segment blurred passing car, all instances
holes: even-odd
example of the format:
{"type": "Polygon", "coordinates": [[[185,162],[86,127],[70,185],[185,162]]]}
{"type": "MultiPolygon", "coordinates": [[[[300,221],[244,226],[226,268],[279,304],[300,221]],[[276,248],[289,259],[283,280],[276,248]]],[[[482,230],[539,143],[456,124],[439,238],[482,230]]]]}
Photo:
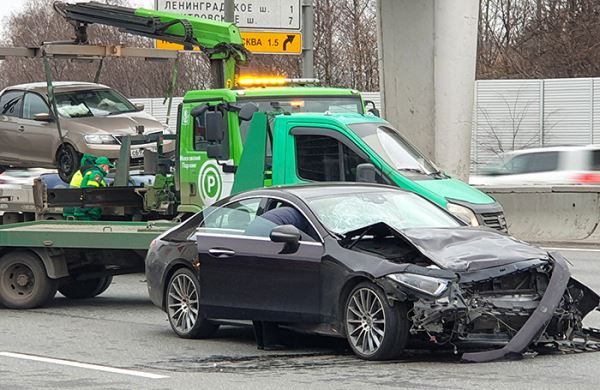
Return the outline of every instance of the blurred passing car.
{"type": "Polygon", "coordinates": [[[220,201],[154,240],[146,258],[146,272],[149,294],[154,304],[166,311],[172,328],[181,338],[211,337],[223,320],[257,320],[274,322],[292,329],[346,338],[355,355],[368,360],[392,359],[402,354],[409,338],[433,348],[443,345],[463,347],[476,345],[502,349],[464,354],[462,359],[470,361],[488,361],[522,353],[531,346],[564,343],[587,334],[581,325],[581,319],[598,306],[599,296],[571,277],[564,258],[527,244],[494,229],[470,227],[442,208],[418,195],[388,186],[354,184],[331,184],[264,189],[238,194],[220,201]]]}
{"type": "Polygon", "coordinates": [[[553,147],[520,150],[504,154],[501,164],[485,168],[482,174],[470,177],[469,183],[475,185],[504,185],[551,184],[600,184],[600,145],[553,147]]]}
{"type": "Polygon", "coordinates": [[[1,173],[0,174],[0,188],[18,188],[25,185],[32,185],[34,180],[44,174],[55,172],[55,171],[46,169],[36,168],[31,168],[27,169],[9,169],[1,173]]]}
{"type": "MultiPolygon", "coordinates": [[[[143,111],[143,105],[135,105],[118,92],[104,85],[81,82],[54,82],[57,108],[65,144],[62,146],[56,124],[56,114],[49,108],[46,83],[35,83],[18,85],[7,88],[0,93],[0,165],[22,168],[32,167],[47,168],[57,168],[62,179],[68,182],[70,177],[79,167],[82,153],[88,153],[98,156],[106,156],[113,160],[118,158],[122,136],[136,134],[136,126],[143,125],[145,134],[169,131],[167,127],[143,111]]],[[[143,158],[143,150],[155,148],[155,144],[138,144],[134,142],[131,149],[131,159],[139,159],[143,158]]],[[[174,143],[167,141],[165,145],[166,152],[174,148],[174,143]]]]}

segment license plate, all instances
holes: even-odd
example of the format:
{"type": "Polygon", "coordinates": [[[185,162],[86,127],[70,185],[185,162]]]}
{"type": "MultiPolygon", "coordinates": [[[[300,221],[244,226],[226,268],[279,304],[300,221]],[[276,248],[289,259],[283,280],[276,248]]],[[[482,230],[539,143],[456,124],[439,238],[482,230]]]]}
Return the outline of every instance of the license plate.
{"type": "Polygon", "coordinates": [[[130,152],[131,158],[134,159],[143,158],[144,154],[144,150],[149,149],[147,150],[154,151],[156,150],[152,148],[138,148],[136,149],[131,149],[130,152]]]}

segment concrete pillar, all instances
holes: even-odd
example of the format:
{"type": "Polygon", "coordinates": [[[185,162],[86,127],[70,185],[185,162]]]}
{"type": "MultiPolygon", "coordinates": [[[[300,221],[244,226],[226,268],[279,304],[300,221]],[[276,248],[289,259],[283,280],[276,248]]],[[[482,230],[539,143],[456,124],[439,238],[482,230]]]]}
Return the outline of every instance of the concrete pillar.
{"type": "Polygon", "coordinates": [[[467,179],[469,170],[471,126],[475,75],[477,37],[478,0],[378,0],[378,19],[380,78],[384,116],[442,168],[445,172],[462,179],[467,179]]]}

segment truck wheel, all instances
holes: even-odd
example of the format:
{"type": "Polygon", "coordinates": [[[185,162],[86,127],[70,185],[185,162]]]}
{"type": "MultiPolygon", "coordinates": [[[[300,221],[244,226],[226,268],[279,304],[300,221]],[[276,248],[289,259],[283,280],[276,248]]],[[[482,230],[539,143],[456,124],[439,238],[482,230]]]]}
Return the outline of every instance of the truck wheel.
{"type": "Polygon", "coordinates": [[[409,322],[407,318],[407,309],[404,303],[399,302],[391,307],[384,292],[377,286],[369,282],[364,282],[357,285],[350,294],[345,304],[345,322],[347,339],[352,350],[359,357],[366,360],[386,360],[398,357],[403,351],[408,338],[409,322]]]}
{"type": "Polygon", "coordinates": [[[59,176],[65,183],[69,183],[74,173],[79,169],[80,165],[80,160],[81,158],[78,152],[71,145],[67,144],[62,144],[59,148],[56,159],[58,172],[59,176]]]}
{"type": "Polygon", "coordinates": [[[179,268],[173,275],[170,280],[166,290],[167,298],[166,296],[168,318],[172,328],[179,337],[186,338],[207,338],[214,334],[220,325],[211,322],[204,317],[199,301],[200,285],[198,280],[192,271],[186,268],[179,268]]]}
{"type": "Polygon", "coordinates": [[[61,294],[70,299],[81,299],[92,298],[99,295],[108,289],[108,288],[112,282],[112,276],[105,277],[74,282],[60,286],[58,290],[61,294]]]}
{"type": "Polygon", "coordinates": [[[6,254],[0,260],[0,303],[8,308],[17,309],[27,309],[39,307],[44,305],[53,298],[57,290],[57,281],[49,278],[42,262],[38,257],[31,253],[18,251],[6,254]]]}

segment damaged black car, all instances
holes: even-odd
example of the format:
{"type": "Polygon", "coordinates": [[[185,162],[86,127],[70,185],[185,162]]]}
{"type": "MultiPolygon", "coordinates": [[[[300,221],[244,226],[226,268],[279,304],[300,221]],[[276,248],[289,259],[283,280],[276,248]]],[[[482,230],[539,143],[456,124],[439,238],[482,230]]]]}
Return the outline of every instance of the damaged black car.
{"type": "Polygon", "coordinates": [[[172,328],[180,337],[193,338],[211,337],[222,321],[237,320],[269,321],[289,329],[346,338],[353,352],[362,359],[381,360],[399,358],[408,345],[423,345],[429,348],[447,347],[461,352],[463,361],[480,362],[515,357],[536,348],[571,346],[587,347],[597,336],[596,331],[583,328],[582,319],[598,307],[600,296],[571,277],[566,260],[559,253],[551,253],[494,230],[468,226],[441,207],[415,194],[387,186],[345,183],[324,185],[312,185],[255,190],[224,199],[157,238],[153,243],[146,260],[146,274],[151,300],[166,312],[172,328]]]}

